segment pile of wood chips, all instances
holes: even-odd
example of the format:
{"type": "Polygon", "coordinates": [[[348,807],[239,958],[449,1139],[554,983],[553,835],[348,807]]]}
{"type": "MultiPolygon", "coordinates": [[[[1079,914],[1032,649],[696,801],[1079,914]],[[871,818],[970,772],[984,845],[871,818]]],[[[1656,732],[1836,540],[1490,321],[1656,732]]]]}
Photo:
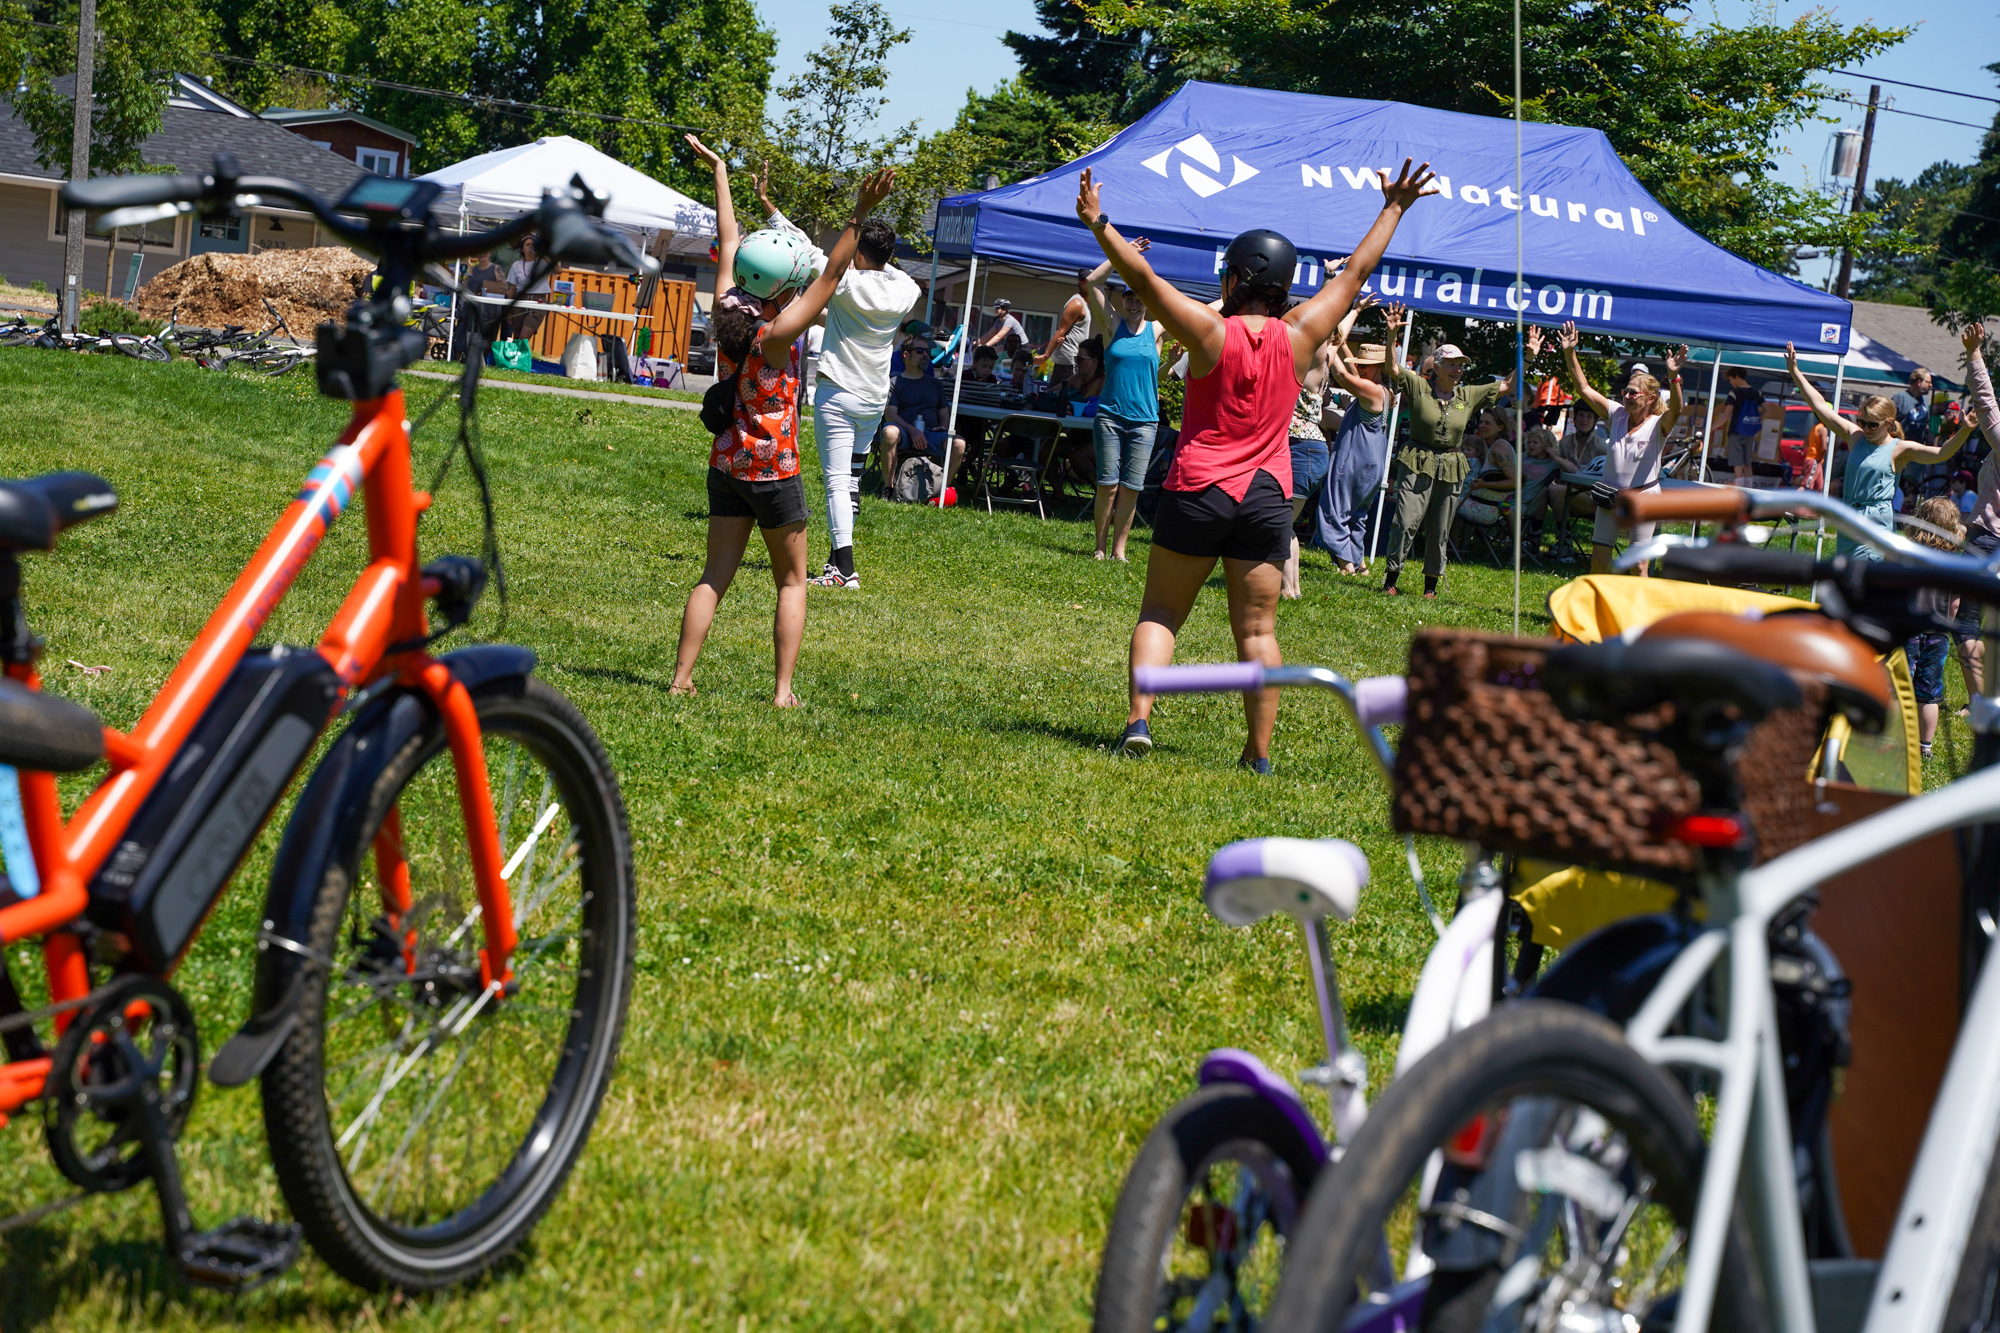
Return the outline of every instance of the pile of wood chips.
{"type": "Polygon", "coordinates": [[[320,321],[343,322],[347,308],[363,291],[374,267],[371,260],[338,246],[303,249],[274,249],[255,254],[204,253],[161,272],[136,293],[134,307],[144,316],[165,320],[177,307],[180,324],[213,329],[233,324],[262,330],[272,322],[263,302],[268,299],[300,341],[310,341],[320,321]]]}

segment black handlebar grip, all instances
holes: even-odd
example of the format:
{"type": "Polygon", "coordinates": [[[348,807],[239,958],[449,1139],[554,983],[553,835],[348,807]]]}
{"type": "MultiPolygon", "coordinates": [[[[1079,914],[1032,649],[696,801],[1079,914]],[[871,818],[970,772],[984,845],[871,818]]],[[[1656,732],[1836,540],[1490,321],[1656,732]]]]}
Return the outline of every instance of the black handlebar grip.
{"type": "Polygon", "coordinates": [[[59,192],[62,204],[70,208],[97,211],[128,207],[199,200],[207,195],[212,182],[206,177],[184,175],[162,176],[161,175],[107,177],[63,184],[59,192]]]}
{"type": "Polygon", "coordinates": [[[1697,547],[1679,547],[1668,550],[1661,558],[1668,576],[1695,579],[1725,578],[1733,581],[1769,584],[1812,584],[1820,575],[1820,563],[1811,553],[1775,550],[1735,543],[1697,547]]]}

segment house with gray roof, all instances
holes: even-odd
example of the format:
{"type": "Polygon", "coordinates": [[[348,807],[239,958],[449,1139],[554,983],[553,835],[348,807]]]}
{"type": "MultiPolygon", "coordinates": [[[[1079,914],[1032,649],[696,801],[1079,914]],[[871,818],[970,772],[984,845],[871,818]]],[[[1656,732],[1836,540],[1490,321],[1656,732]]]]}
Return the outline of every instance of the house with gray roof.
{"type": "MultiPolygon", "coordinates": [[[[299,181],[332,198],[344,193],[364,169],[351,157],[345,159],[282,125],[258,116],[196,78],[178,75],[164,111],[162,128],[142,144],[141,155],[149,165],[191,172],[207,170],[217,152],[233,153],[247,174],[284,176],[299,181]]],[[[82,284],[91,291],[104,290],[108,272],[115,295],[192,255],[210,251],[246,253],[275,248],[303,248],[322,243],[311,215],[280,207],[260,207],[211,221],[192,214],[151,224],[140,234],[122,230],[114,245],[95,233],[87,236],[82,284]]],[[[39,163],[32,133],[5,102],[0,105],[0,269],[6,280],[22,286],[38,280],[57,292],[63,279],[65,212],[57,207],[57,191],[68,173],[39,163]]]]}

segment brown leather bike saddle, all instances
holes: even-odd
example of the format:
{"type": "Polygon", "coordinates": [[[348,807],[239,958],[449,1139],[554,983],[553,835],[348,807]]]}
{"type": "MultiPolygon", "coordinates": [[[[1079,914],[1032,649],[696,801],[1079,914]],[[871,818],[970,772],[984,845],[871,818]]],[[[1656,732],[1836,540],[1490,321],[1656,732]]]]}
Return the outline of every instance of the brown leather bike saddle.
{"type": "Polygon", "coordinates": [[[1868,643],[1840,622],[1818,612],[1806,610],[1754,617],[1711,611],[1684,612],[1658,620],[1641,634],[1640,642],[1693,638],[1723,644],[1748,656],[1814,677],[1828,686],[1829,702],[1863,732],[1879,732],[1896,703],[1888,673],[1868,643]]]}

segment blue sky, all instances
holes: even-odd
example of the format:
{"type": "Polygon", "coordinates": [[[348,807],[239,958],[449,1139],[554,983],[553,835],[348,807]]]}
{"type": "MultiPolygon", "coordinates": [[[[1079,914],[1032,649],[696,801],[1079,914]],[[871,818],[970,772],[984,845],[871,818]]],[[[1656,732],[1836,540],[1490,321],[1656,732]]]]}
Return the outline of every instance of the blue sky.
{"type": "MultiPolygon", "coordinates": [[[[976,5],[952,5],[933,0],[887,0],[893,18],[912,32],[912,40],[898,51],[889,85],[885,126],[916,120],[926,132],[950,124],[970,87],[987,90],[1017,72],[1012,54],[1000,40],[1005,30],[1036,31],[1035,14],[1030,0],[988,0],[976,5]]],[[[1964,92],[2000,97],[2000,81],[1982,67],[2000,59],[2000,0],[1925,0],[1922,5],[1898,6],[1845,1],[1823,5],[1843,22],[1917,23],[1917,31],[1902,45],[1866,64],[1863,73],[1964,92]]],[[[1882,91],[1898,109],[1879,115],[1869,177],[1911,177],[1936,160],[1972,161],[1984,128],[2000,105],[1885,84],[1882,91]],[[1955,126],[1904,112],[1970,123],[1955,126]]],[[[805,54],[825,38],[825,0],[758,0],[758,8],[779,34],[779,80],[800,69],[805,54]]],[[[1818,182],[1831,131],[1861,127],[1863,108],[1831,102],[1824,109],[1839,118],[1836,125],[1815,125],[1787,136],[1777,147],[1787,180],[1818,182]]],[[[1801,0],[1717,0],[1697,8],[1698,17],[1736,25],[1770,15],[1786,22],[1816,6],[1801,0]]],[[[1825,80],[1865,104],[1869,80],[1827,75],[1825,80]]],[[[1825,265],[1807,264],[1803,276],[1819,282],[1825,265]]]]}

